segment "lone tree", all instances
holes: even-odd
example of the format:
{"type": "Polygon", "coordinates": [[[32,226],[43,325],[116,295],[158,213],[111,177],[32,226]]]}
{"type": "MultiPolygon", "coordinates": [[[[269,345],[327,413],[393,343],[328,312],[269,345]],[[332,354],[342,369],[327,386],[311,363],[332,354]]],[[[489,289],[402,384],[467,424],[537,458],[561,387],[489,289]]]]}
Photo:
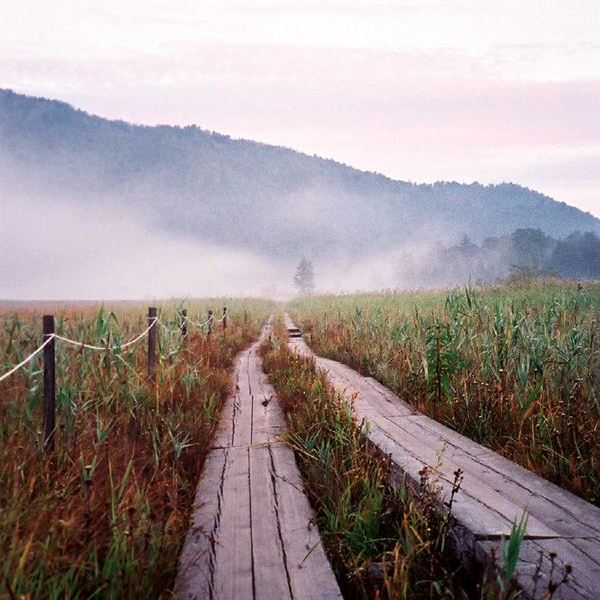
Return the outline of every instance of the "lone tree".
{"type": "Polygon", "coordinates": [[[314,273],[312,263],[303,256],[296,270],[294,277],[294,285],[295,287],[301,295],[309,295],[314,291],[315,287],[314,273]]]}

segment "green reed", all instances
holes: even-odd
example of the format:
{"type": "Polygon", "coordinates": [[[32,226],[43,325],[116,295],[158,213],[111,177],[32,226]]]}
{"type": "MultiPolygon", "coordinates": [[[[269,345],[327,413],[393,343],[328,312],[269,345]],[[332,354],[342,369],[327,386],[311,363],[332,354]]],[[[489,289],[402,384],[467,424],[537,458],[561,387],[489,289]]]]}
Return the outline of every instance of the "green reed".
{"type": "Polygon", "coordinates": [[[308,342],[317,352],[343,362],[383,382],[419,410],[598,505],[600,502],[600,284],[545,283],[537,285],[496,287],[480,290],[469,287],[445,292],[349,295],[305,298],[292,303],[290,312],[304,330],[308,342]]]}
{"type": "MultiPolygon", "coordinates": [[[[171,598],[179,550],[187,529],[194,491],[224,397],[229,393],[229,373],[235,354],[255,337],[272,307],[267,302],[227,300],[229,315],[227,331],[215,324],[211,336],[190,326],[184,342],[177,330],[180,319],[174,302],[159,308],[159,318],[174,334],[158,328],[158,361],[156,383],[146,377],[146,339],[130,348],[96,352],[56,342],[57,410],[56,452],[49,456],[43,455],[41,366],[39,357],[0,386],[0,598],[80,599],[171,598]]],[[[57,334],[101,346],[123,343],[148,327],[145,307],[117,305],[111,309],[70,306],[55,310],[57,334]]],[[[0,372],[4,372],[40,344],[41,310],[20,308],[19,312],[4,310],[0,314],[0,372]]],[[[209,307],[220,311],[224,301],[185,303],[190,316],[199,321],[209,307]]]]}

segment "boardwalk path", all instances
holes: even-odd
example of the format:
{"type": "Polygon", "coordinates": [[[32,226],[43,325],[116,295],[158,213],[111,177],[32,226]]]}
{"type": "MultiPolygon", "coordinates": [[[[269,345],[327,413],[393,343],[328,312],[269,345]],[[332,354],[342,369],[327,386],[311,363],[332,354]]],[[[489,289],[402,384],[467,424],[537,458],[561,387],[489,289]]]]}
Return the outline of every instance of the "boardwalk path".
{"type": "Polygon", "coordinates": [[[318,531],[312,523],[314,516],[304,493],[292,450],[279,440],[285,428],[285,421],[273,388],[268,384],[262,370],[257,343],[238,357],[234,372],[235,394],[226,401],[213,449],[207,458],[196,496],[194,517],[181,555],[177,587],[179,600],[340,600],[341,596],[335,577],[322,547],[318,531]]]}
{"type": "MultiPolygon", "coordinates": [[[[301,353],[314,356],[317,366],[327,370],[332,384],[344,390],[347,398],[353,401],[357,418],[370,422],[369,439],[392,458],[394,465],[413,482],[419,482],[419,472],[425,465],[434,466],[441,452],[443,461],[438,473],[442,494],[448,495],[457,468],[464,472],[464,481],[456,498],[452,511],[458,523],[453,532],[463,560],[485,563],[492,552],[501,557],[500,536],[510,534],[512,522],[520,517],[525,507],[529,512],[527,535],[522,547],[518,573],[518,580],[530,597],[537,594],[532,578],[543,552],[544,556],[537,588],[538,595],[545,590],[552,567],[550,553],[556,553],[553,581],[560,580],[566,563],[574,568],[570,581],[561,586],[557,597],[600,599],[600,509],[522,468],[508,460],[412,409],[389,390],[371,378],[362,376],[343,364],[313,355],[301,338],[292,337],[290,343],[301,353]]],[[[286,315],[287,329],[295,330],[294,322],[286,315]]]]}

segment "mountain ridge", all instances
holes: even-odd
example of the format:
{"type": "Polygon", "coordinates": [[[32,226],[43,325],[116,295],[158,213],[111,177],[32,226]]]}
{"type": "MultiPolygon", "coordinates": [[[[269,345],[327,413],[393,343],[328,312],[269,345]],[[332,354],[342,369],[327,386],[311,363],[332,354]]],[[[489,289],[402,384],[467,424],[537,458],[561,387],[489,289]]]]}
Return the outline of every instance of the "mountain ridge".
{"type": "Polygon", "coordinates": [[[513,182],[496,184],[441,182],[431,184],[397,180],[376,172],[363,171],[328,158],[308,155],[293,149],[245,139],[236,139],[195,126],[143,125],[104,119],[60,101],[26,96],[0,88],[0,170],[9,181],[9,188],[47,196],[73,196],[80,202],[104,205],[118,211],[122,206],[170,232],[255,251],[265,255],[293,257],[304,254],[316,260],[338,254],[354,258],[432,239],[449,244],[467,235],[477,242],[487,237],[508,234],[518,228],[534,227],[556,237],[565,237],[575,230],[600,232],[600,218],[513,182]]]}

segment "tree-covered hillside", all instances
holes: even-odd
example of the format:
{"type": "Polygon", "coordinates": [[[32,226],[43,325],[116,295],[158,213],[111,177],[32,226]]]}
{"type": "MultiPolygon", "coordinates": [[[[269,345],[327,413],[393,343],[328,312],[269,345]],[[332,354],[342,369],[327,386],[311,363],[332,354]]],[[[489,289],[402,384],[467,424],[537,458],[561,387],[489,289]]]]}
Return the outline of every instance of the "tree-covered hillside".
{"type": "Polygon", "coordinates": [[[314,260],[338,254],[353,257],[400,247],[406,243],[426,242],[451,243],[465,234],[479,244],[485,237],[506,235],[520,228],[537,228],[556,238],[564,238],[576,230],[600,232],[600,221],[589,214],[515,184],[490,185],[449,183],[415,184],[392,180],[382,175],[360,171],[334,161],[252,141],[234,139],[195,127],[141,126],[95,117],[61,102],[23,96],[7,90],[0,90],[0,174],[18,202],[20,193],[37,194],[41,197],[67,197],[82,203],[103,203],[112,211],[123,205],[166,229],[216,243],[251,249],[265,255],[294,258],[302,254],[314,260]]]}
{"type": "Polygon", "coordinates": [[[583,280],[600,280],[600,236],[593,232],[575,232],[560,240],[544,234],[541,230],[528,228],[515,230],[511,235],[485,238],[480,245],[473,243],[468,236],[464,236],[457,245],[432,245],[423,253],[417,256],[407,252],[397,257],[396,282],[400,287],[443,287],[463,284],[470,279],[484,283],[494,283],[500,280],[529,280],[548,277],[555,277],[583,280]]]}

